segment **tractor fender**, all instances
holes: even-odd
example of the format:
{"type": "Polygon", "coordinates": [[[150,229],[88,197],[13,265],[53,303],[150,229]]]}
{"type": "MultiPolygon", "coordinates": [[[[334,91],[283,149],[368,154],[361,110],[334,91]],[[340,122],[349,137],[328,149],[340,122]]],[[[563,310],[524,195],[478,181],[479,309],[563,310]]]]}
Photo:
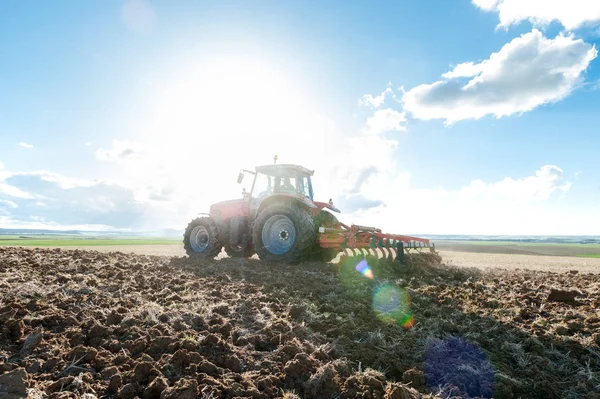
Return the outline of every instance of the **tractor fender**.
{"type": "Polygon", "coordinates": [[[314,201],[315,205],[320,209],[327,208],[337,213],[341,213],[341,211],[336,207],[332,204],[324,202],[316,201],[314,201]]]}
{"type": "Polygon", "coordinates": [[[256,217],[267,207],[275,203],[285,203],[294,204],[302,206],[308,210],[311,209],[318,209],[318,207],[310,200],[306,198],[302,198],[298,196],[287,194],[276,194],[270,196],[261,202],[259,207],[255,216],[256,217]]]}

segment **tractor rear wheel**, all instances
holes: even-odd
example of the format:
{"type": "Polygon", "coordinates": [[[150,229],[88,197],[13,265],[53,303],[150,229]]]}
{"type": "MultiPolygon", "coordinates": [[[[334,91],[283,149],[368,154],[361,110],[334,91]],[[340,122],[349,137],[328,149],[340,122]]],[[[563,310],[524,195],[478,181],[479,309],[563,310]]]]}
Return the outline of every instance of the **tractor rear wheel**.
{"type": "Polygon", "coordinates": [[[220,253],[223,246],[219,239],[218,230],[216,225],[210,217],[202,217],[192,220],[188,225],[184,234],[184,247],[189,257],[197,259],[211,259],[215,257],[220,253]]]}
{"type": "Polygon", "coordinates": [[[254,255],[255,251],[253,246],[249,244],[245,246],[240,246],[234,245],[227,243],[223,246],[226,252],[230,257],[235,258],[233,257],[240,258],[248,258],[254,255]]]}
{"type": "Polygon", "coordinates": [[[312,217],[307,210],[298,205],[286,203],[287,204],[276,204],[269,206],[259,214],[254,224],[253,231],[253,242],[257,253],[260,259],[270,261],[285,263],[296,264],[308,258],[315,243],[316,239],[315,225],[312,217]]]}

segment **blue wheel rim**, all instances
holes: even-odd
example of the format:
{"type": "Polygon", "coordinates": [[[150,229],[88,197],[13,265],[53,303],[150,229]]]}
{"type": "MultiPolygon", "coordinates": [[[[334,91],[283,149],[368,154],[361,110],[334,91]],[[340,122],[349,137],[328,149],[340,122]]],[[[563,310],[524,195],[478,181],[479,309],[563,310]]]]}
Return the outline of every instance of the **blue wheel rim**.
{"type": "Polygon", "coordinates": [[[262,238],[263,244],[267,250],[273,254],[282,255],[288,252],[292,248],[295,243],[296,235],[296,230],[292,221],[288,217],[281,215],[274,215],[269,218],[264,225],[262,231],[262,238]]]}
{"type": "Polygon", "coordinates": [[[205,226],[195,226],[190,235],[190,244],[193,250],[197,252],[205,252],[209,244],[209,235],[208,231],[205,226]]]}

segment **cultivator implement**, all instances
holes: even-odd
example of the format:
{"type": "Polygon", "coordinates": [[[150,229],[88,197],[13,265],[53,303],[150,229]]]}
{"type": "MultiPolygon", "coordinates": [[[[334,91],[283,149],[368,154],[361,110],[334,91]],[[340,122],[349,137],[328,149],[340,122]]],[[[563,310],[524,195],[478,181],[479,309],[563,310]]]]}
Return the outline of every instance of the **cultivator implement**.
{"type": "Polygon", "coordinates": [[[369,255],[377,258],[399,263],[404,263],[406,254],[413,252],[419,253],[428,249],[430,253],[437,253],[435,249],[435,244],[428,239],[403,235],[389,234],[383,233],[380,229],[373,227],[354,225],[349,226],[339,221],[336,226],[320,227],[318,240],[321,247],[342,252],[342,260],[352,257],[364,258],[369,255]]]}

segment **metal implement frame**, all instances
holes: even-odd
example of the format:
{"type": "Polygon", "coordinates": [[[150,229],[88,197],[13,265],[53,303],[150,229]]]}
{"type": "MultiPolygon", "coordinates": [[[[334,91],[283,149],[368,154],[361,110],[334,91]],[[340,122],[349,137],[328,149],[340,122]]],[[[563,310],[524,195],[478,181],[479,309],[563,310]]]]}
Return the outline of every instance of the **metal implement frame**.
{"type": "Polygon", "coordinates": [[[354,225],[349,226],[338,221],[338,226],[334,228],[330,227],[320,227],[318,240],[319,244],[322,248],[338,249],[345,252],[349,251],[352,256],[356,249],[361,255],[364,250],[381,251],[384,257],[394,258],[394,251],[397,253],[395,257],[397,261],[402,261],[404,257],[404,253],[413,250],[420,252],[424,249],[428,248],[430,252],[435,253],[435,244],[424,238],[402,235],[382,233],[381,229],[373,227],[354,225]]]}

